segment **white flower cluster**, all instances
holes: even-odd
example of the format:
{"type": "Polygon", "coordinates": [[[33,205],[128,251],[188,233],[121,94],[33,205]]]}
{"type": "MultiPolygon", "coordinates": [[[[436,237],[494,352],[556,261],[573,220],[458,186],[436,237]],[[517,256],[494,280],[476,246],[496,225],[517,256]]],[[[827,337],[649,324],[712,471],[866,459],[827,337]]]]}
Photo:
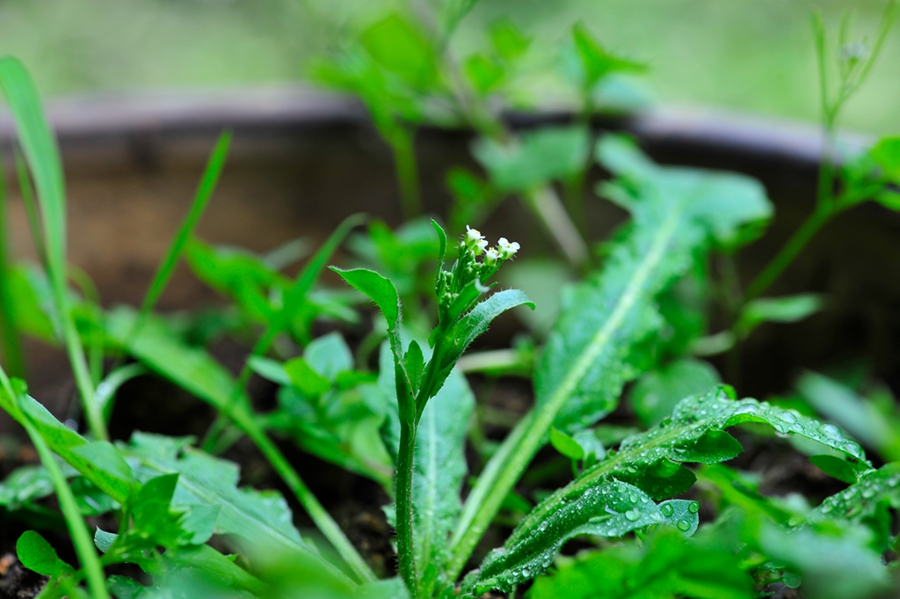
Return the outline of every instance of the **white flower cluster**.
{"type": "Polygon", "coordinates": [[[471,252],[475,256],[485,255],[484,262],[487,265],[492,265],[500,261],[504,261],[512,258],[520,248],[520,244],[516,242],[509,242],[505,237],[501,237],[497,243],[497,248],[492,247],[488,249],[488,242],[480,232],[467,226],[467,230],[465,235],[464,244],[471,252]]]}

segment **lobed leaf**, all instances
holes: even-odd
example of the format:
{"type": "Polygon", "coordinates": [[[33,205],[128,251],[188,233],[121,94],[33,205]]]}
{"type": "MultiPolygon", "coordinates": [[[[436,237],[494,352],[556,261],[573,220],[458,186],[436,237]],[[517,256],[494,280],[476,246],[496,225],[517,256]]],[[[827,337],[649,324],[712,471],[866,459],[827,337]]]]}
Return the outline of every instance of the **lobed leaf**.
{"type": "Polygon", "coordinates": [[[551,425],[568,434],[590,425],[614,409],[625,384],[636,378],[652,359],[643,349],[659,336],[664,324],[654,298],[688,270],[699,255],[715,247],[732,248],[747,238],[745,228],[771,216],[771,208],[761,184],[744,176],[656,166],[622,138],[608,137],[600,141],[597,150],[601,164],[618,176],[617,183],[605,186],[605,193],[632,213],[633,222],[623,235],[609,245],[604,269],[564,292],[561,313],[546,343],[535,374],[536,405],[533,411],[519,423],[490,461],[468,499],[461,526],[454,537],[454,571],[461,569],[466,557],[536,452],[546,441],[551,425]]]}
{"type": "MultiPolygon", "coordinates": [[[[596,504],[598,490],[602,493],[612,483],[632,485],[642,512],[659,514],[659,509],[650,499],[664,499],[687,490],[694,481],[694,475],[680,464],[688,462],[712,464],[734,458],[740,451],[740,444],[723,429],[743,423],[763,423],[771,425],[778,433],[796,435],[813,440],[868,465],[860,445],[844,436],[838,428],[784,409],[751,399],[739,400],[730,399],[723,388],[710,393],[686,398],[677,407],[672,417],[653,428],[625,439],[618,451],[584,472],[581,476],[543,501],[519,523],[503,549],[489,555],[480,570],[471,575],[470,588],[485,589],[494,583],[506,585],[509,580],[522,580],[521,569],[524,565],[531,576],[537,574],[559,549],[568,531],[593,517],[603,517],[606,504],[596,504]],[[547,537],[543,526],[559,522],[559,528],[547,537]],[[572,518],[572,505],[583,506],[572,518]]],[[[690,508],[690,504],[667,503],[674,512],[690,508]]]]}

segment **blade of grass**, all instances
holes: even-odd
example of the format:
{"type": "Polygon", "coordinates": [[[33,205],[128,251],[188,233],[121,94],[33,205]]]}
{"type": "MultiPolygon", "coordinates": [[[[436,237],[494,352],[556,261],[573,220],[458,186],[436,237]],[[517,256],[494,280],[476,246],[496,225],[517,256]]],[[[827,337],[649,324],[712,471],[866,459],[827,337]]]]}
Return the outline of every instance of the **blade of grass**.
{"type": "Polygon", "coordinates": [[[108,436],[99,410],[93,401],[94,388],[87,362],[69,305],[67,265],[66,204],[63,170],[57,144],[47,124],[34,82],[21,62],[11,57],[2,57],[0,61],[0,84],[17,126],[19,141],[34,179],[41,211],[48,275],[52,287],[54,303],[59,313],[63,337],[89,427],[97,439],[107,440],[108,436]]]}
{"type": "Polygon", "coordinates": [[[2,165],[0,163],[0,342],[3,356],[6,367],[13,376],[24,377],[25,364],[20,340],[15,321],[8,275],[11,269],[11,241],[9,234],[7,200],[7,188],[2,165]]]}
{"type": "MultiPolygon", "coordinates": [[[[93,544],[92,538],[70,487],[53,453],[28,415],[28,411],[24,409],[20,411],[24,416],[21,421],[51,479],[77,555],[84,571],[93,599],[110,599],[102,566],[93,544]]],[[[22,394],[16,392],[5,372],[0,367],[0,385],[13,401],[20,405],[22,394]]]]}
{"type": "Polygon", "coordinates": [[[17,177],[19,184],[20,190],[35,248],[42,266],[47,270],[47,252],[33,190],[25,159],[17,148],[15,154],[15,161],[17,177]]]}
{"type": "Polygon", "coordinates": [[[157,271],[142,304],[133,329],[130,334],[132,338],[137,334],[147,315],[153,308],[167,286],[185,246],[191,237],[208,205],[224,167],[232,137],[231,131],[225,131],[220,136],[207,163],[193,201],[187,216],[181,225],[157,271]]]}

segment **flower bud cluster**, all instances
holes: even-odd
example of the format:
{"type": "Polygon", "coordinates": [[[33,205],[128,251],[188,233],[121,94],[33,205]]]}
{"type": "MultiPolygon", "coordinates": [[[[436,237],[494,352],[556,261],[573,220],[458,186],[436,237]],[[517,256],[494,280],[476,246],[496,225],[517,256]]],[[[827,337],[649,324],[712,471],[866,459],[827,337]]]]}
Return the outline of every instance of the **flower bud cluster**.
{"type": "Polygon", "coordinates": [[[513,258],[520,248],[520,244],[501,237],[498,241],[496,247],[491,247],[480,231],[468,226],[459,246],[459,257],[450,271],[440,270],[436,286],[442,311],[449,310],[452,305],[464,312],[471,306],[461,306],[456,304],[462,293],[465,297],[463,304],[469,304],[469,295],[462,292],[473,284],[478,291],[470,298],[474,303],[479,293],[485,292],[484,285],[496,272],[503,262],[513,258]]]}

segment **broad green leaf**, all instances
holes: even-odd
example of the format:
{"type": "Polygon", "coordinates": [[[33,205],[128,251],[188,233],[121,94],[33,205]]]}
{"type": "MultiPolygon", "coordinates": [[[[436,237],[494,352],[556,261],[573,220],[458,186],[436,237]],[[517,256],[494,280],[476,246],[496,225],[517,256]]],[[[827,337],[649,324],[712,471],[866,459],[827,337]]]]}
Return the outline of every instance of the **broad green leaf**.
{"type": "Polygon", "coordinates": [[[610,481],[584,492],[567,495],[557,511],[545,514],[537,528],[518,526],[502,548],[493,550],[484,560],[479,569],[467,576],[463,584],[463,596],[476,597],[489,590],[507,591],[515,585],[528,581],[547,569],[566,541],[577,535],[586,534],[604,537],[619,537],[631,531],[664,522],[664,516],[650,498],[637,487],[618,481],[610,481]]]}
{"type": "Polygon", "coordinates": [[[285,371],[288,375],[293,386],[295,387],[307,397],[318,397],[332,388],[332,382],[327,378],[318,372],[302,357],[298,357],[288,361],[284,364],[285,371]]]}
{"type": "Polygon", "coordinates": [[[30,530],[23,533],[19,538],[16,544],[16,553],[23,566],[43,576],[55,576],[65,571],[72,571],[71,567],[59,558],[54,548],[39,533],[30,530]]]}
{"type": "Polygon", "coordinates": [[[353,355],[344,338],[338,333],[334,332],[317,338],[312,341],[306,346],[303,356],[310,366],[322,376],[331,381],[336,381],[338,374],[352,370],[354,365],[353,355]]]}
{"type": "Polygon", "coordinates": [[[776,322],[787,323],[800,321],[822,310],[823,304],[821,296],[813,294],[803,294],[776,298],[762,298],[751,301],[744,308],[736,325],[736,329],[741,336],[746,336],[762,323],[769,322],[776,322]]]}
{"type": "Polygon", "coordinates": [[[360,34],[360,40],[365,49],[380,66],[402,78],[406,82],[414,86],[423,87],[433,82],[438,76],[438,61],[430,40],[408,20],[396,14],[391,14],[367,28],[360,34]]]}
{"type": "Polygon", "coordinates": [[[544,127],[538,130],[521,134],[515,143],[505,143],[485,138],[479,139],[473,147],[473,154],[489,173],[492,184],[501,192],[511,192],[526,191],[552,181],[567,178],[583,169],[588,160],[590,149],[590,138],[586,129],[580,126],[544,127]]]}
{"type": "Polygon", "coordinates": [[[647,373],[638,380],[630,394],[630,402],[636,413],[644,423],[650,425],[657,424],[670,415],[679,401],[688,396],[706,392],[722,382],[717,372],[708,362],[688,358],[679,360],[647,373]]]}
{"type": "Polygon", "coordinates": [[[742,240],[743,228],[771,216],[771,206],[760,183],[743,176],[656,166],[623,138],[606,137],[597,144],[601,163],[618,176],[617,183],[604,187],[607,194],[632,213],[632,225],[608,247],[603,269],[564,293],[560,317],[548,338],[535,374],[536,407],[512,432],[488,464],[469,497],[460,528],[454,536],[454,570],[461,567],[498,508],[538,449],[545,443],[551,425],[567,433],[589,426],[615,408],[624,384],[638,377],[651,360],[645,349],[657,339],[663,324],[654,298],[687,271],[698,255],[714,246],[731,248],[742,240]]]}
{"type": "Polygon", "coordinates": [[[216,532],[236,535],[252,548],[263,548],[280,553],[293,554],[319,560],[324,569],[337,571],[320,558],[302,539],[294,526],[291,512],[280,493],[273,491],[258,491],[246,488],[238,488],[239,471],[236,465],[188,447],[189,440],[175,439],[135,432],[129,445],[120,445],[120,449],[132,465],[138,480],[144,482],[164,474],[180,473],[171,506],[174,510],[185,510],[196,504],[219,506],[220,511],[216,520],[216,532]]]}
{"type": "Polygon", "coordinates": [[[529,599],[556,599],[562,597],[569,599],[673,599],[684,597],[699,599],[751,599],[755,597],[754,582],[741,563],[741,558],[728,543],[728,539],[713,537],[689,539],[670,529],[663,528],[643,543],[631,543],[594,551],[584,552],[573,558],[559,558],[555,571],[547,576],[538,578],[526,596],[529,599]]]}
{"type": "Polygon", "coordinates": [[[109,313],[106,320],[107,334],[118,344],[128,343],[127,351],[149,368],[218,409],[224,409],[230,402],[235,382],[229,372],[202,348],[189,346],[168,329],[162,320],[152,316],[147,318],[133,337],[131,333],[136,314],[133,310],[125,307],[118,307],[109,313]]]}
{"type": "MultiPolygon", "coordinates": [[[[542,525],[549,522],[581,522],[568,519],[572,505],[582,501],[593,501],[596,495],[612,483],[629,482],[657,510],[650,497],[659,500],[685,491],[695,479],[680,463],[685,462],[714,463],[734,457],[741,446],[723,429],[745,423],[765,423],[773,427],[778,433],[795,435],[815,441],[865,463],[865,457],[859,445],[843,436],[837,427],[753,399],[731,400],[721,388],[708,394],[690,397],[679,403],[672,417],[646,432],[637,434],[623,441],[618,451],[584,472],[581,476],[540,503],[517,527],[504,547],[508,552],[526,539],[541,547],[542,525]],[[687,487],[678,479],[688,474],[687,487]]],[[[475,576],[485,584],[506,583],[506,579],[501,577],[489,556],[484,563],[492,568],[475,576]]],[[[551,543],[540,556],[547,564],[562,544],[551,543]]],[[[536,574],[534,569],[544,561],[529,561],[529,574],[536,574]]],[[[514,567],[500,570],[507,577],[514,567]]],[[[503,565],[515,564],[504,557],[503,565]]],[[[527,551],[515,555],[521,560],[527,551]]],[[[528,550],[534,555],[536,550],[534,546],[528,550]]],[[[596,509],[588,514],[598,514],[596,509]]]]}

